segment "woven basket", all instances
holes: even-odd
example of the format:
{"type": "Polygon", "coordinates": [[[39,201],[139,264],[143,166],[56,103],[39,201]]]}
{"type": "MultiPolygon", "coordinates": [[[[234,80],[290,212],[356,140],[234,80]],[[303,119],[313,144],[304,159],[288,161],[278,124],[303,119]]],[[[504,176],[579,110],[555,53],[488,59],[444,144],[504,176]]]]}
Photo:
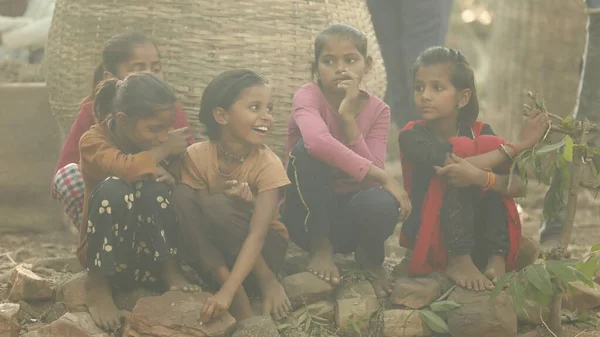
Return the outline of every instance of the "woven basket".
{"type": "Polygon", "coordinates": [[[287,124],[293,94],[303,84],[310,80],[309,64],[313,57],[312,44],[317,33],[330,23],[346,23],[354,25],[366,33],[370,44],[369,51],[374,59],[374,70],[366,77],[364,87],[381,98],[385,89],[385,73],[368,11],[362,0],[221,0],[140,1],[136,0],[57,0],[46,56],[47,81],[52,109],[63,133],[69,130],[79,103],[89,93],[93,70],[99,59],[103,44],[109,37],[126,29],[137,29],[153,37],[159,45],[163,59],[165,77],[175,90],[191,122],[200,137],[203,133],[198,121],[198,108],[203,90],[212,78],[224,70],[235,68],[249,68],[266,76],[274,88],[276,130],[270,137],[269,143],[279,155],[283,154],[287,124]]]}

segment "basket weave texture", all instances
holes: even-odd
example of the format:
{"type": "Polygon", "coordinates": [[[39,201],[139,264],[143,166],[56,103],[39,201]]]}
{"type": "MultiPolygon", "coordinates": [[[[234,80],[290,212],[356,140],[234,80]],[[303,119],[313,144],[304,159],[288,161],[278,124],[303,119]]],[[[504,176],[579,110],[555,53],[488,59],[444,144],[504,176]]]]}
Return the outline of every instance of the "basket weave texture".
{"type": "Polygon", "coordinates": [[[225,70],[237,68],[248,68],[263,74],[274,88],[275,126],[267,141],[279,155],[283,155],[287,123],[293,94],[302,85],[310,80],[309,64],[313,57],[312,47],[315,36],[326,26],[333,23],[349,23],[365,32],[369,41],[369,51],[374,59],[374,68],[364,81],[365,89],[381,97],[385,89],[385,73],[368,11],[363,0],[192,0],[164,1],[150,0],[57,0],[46,56],[47,82],[52,110],[63,134],[68,132],[80,102],[91,90],[91,79],[94,68],[99,61],[103,43],[110,37],[127,29],[136,29],[149,35],[158,43],[162,57],[165,78],[174,89],[198,136],[202,139],[203,130],[198,121],[198,108],[203,90],[213,77],[225,70]]]}

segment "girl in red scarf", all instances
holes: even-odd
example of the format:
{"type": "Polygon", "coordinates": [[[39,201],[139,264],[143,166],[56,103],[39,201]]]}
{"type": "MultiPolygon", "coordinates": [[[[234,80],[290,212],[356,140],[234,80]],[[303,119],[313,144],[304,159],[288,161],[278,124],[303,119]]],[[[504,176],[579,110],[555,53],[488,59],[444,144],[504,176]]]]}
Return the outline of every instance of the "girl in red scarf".
{"type": "Polygon", "coordinates": [[[443,272],[461,286],[477,291],[493,289],[493,282],[508,270],[514,269],[521,238],[521,226],[513,197],[521,196],[524,189],[523,181],[515,174],[509,189],[508,185],[510,164],[519,151],[533,147],[543,136],[549,125],[549,121],[545,115],[536,111],[525,121],[518,144],[510,144],[495,136],[490,126],[477,120],[479,109],[475,88],[473,72],[464,56],[456,50],[442,47],[432,47],[420,55],[413,70],[415,107],[424,120],[409,123],[399,134],[399,140],[405,187],[410,194],[413,210],[403,225],[400,244],[412,250],[409,272],[414,275],[424,275],[434,271],[443,272]]]}

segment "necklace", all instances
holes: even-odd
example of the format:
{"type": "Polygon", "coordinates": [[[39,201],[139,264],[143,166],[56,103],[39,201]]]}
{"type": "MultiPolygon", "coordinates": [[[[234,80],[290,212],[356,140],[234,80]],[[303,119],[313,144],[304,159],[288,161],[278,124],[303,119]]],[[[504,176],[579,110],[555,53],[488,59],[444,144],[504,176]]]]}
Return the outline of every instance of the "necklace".
{"type": "Polygon", "coordinates": [[[238,161],[241,163],[243,163],[247,157],[241,156],[236,156],[232,155],[226,151],[218,144],[217,145],[217,149],[223,153],[225,155],[231,159],[238,161]]]}

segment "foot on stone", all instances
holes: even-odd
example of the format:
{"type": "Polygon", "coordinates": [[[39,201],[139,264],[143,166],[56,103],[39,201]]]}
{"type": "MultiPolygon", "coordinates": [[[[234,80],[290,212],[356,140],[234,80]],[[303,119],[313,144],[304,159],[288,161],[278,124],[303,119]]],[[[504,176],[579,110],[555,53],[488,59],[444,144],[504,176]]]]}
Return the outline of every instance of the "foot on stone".
{"type": "Polygon", "coordinates": [[[121,320],[122,316],[120,312],[113,301],[111,289],[106,279],[101,275],[88,272],[88,275],[85,282],[86,296],[86,300],[89,311],[90,314],[97,326],[104,330],[113,331],[118,329],[121,325],[121,320]]]}
{"type": "Polygon", "coordinates": [[[200,292],[201,290],[200,286],[190,283],[182,272],[180,267],[175,259],[171,259],[164,262],[163,269],[163,279],[167,289],[170,291],[197,292],[200,292]]]}
{"type": "Polygon", "coordinates": [[[292,309],[291,303],[287,296],[283,287],[277,280],[273,280],[264,285],[261,285],[262,301],[261,306],[263,316],[271,316],[276,322],[288,316],[292,309]]]}
{"type": "Polygon", "coordinates": [[[368,261],[365,254],[363,249],[359,246],[355,253],[355,259],[360,266],[367,271],[370,275],[370,281],[375,291],[376,295],[380,298],[386,298],[392,293],[393,287],[392,283],[388,274],[384,267],[381,265],[374,264],[368,261]]]}
{"type": "Polygon", "coordinates": [[[494,287],[493,283],[482,273],[477,268],[474,264],[470,255],[466,254],[464,255],[458,255],[448,258],[448,262],[445,274],[460,286],[470,290],[479,291],[492,290],[494,287]]]}
{"type": "Polygon", "coordinates": [[[333,257],[333,250],[331,244],[328,239],[315,240],[312,244],[309,262],[307,268],[308,270],[321,279],[334,285],[340,284],[340,276],[338,267],[335,265],[333,257]]]}
{"type": "Polygon", "coordinates": [[[484,272],[484,275],[495,285],[498,281],[506,272],[506,260],[504,256],[500,255],[493,255],[488,259],[488,263],[484,272]]]}

